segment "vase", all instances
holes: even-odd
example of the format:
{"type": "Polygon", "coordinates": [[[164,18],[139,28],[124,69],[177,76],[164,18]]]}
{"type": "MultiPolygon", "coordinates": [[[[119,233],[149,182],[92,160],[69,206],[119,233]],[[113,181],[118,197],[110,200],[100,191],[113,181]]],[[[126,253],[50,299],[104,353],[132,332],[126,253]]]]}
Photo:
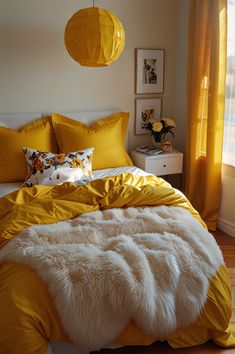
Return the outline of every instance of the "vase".
{"type": "Polygon", "coordinates": [[[162,141],[157,141],[153,138],[155,137],[152,137],[153,145],[157,150],[162,150],[162,141]]]}
{"type": "Polygon", "coordinates": [[[166,137],[165,135],[163,140],[162,138],[162,150],[168,152],[172,151],[173,149],[173,141],[171,136],[169,136],[169,133],[166,137]]]}

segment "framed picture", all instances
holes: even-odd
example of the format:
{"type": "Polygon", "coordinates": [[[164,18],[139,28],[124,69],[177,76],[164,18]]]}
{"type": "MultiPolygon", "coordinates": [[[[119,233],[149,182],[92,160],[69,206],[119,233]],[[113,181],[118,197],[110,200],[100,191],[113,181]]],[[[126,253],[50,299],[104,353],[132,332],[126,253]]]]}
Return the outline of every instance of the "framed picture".
{"type": "Polygon", "coordinates": [[[151,93],[163,93],[164,87],[164,49],[136,49],[136,94],[151,93]]]}
{"type": "Polygon", "coordinates": [[[135,130],[135,134],[148,134],[147,130],[143,127],[148,121],[150,118],[159,119],[161,116],[161,107],[162,103],[161,98],[150,98],[148,99],[143,98],[137,99],[136,99],[135,130]]]}

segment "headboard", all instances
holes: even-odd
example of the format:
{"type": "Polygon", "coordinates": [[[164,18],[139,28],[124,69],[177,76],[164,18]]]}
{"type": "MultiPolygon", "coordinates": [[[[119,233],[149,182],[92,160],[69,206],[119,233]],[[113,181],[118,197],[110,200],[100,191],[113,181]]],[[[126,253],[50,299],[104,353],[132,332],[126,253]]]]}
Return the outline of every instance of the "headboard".
{"type": "MultiPolygon", "coordinates": [[[[14,129],[18,129],[25,125],[26,124],[38,118],[49,115],[51,113],[30,113],[24,114],[20,113],[20,114],[16,113],[12,114],[7,113],[7,114],[0,113],[0,125],[14,129]]],[[[62,114],[68,117],[81,121],[86,124],[88,125],[96,121],[97,120],[105,117],[116,112],[118,112],[113,110],[102,111],[72,112],[68,113],[60,112],[56,112],[62,114]]]]}

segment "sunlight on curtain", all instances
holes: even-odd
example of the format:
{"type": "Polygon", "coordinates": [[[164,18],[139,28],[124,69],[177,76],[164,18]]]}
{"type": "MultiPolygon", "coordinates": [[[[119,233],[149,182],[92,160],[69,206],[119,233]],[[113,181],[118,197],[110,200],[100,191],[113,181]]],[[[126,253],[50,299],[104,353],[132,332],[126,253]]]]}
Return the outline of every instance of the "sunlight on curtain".
{"type": "Polygon", "coordinates": [[[189,39],[188,62],[188,123],[187,127],[186,166],[186,185],[185,192],[192,204],[198,211],[210,230],[215,230],[220,208],[223,136],[225,94],[226,62],[227,26],[227,0],[190,0],[189,17],[189,39]]]}
{"type": "Polygon", "coordinates": [[[207,131],[207,126],[208,108],[208,104],[209,84],[208,77],[204,76],[201,82],[200,89],[199,103],[198,116],[198,128],[196,142],[197,146],[196,147],[196,158],[198,158],[201,156],[206,156],[207,131]]]}
{"type": "Polygon", "coordinates": [[[230,165],[235,166],[235,0],[228,0],[228,27],[227,50],[227,64],[226,87],[226,97],[225,110],[224,131],[223,154],[223,163],[230,165]]]}

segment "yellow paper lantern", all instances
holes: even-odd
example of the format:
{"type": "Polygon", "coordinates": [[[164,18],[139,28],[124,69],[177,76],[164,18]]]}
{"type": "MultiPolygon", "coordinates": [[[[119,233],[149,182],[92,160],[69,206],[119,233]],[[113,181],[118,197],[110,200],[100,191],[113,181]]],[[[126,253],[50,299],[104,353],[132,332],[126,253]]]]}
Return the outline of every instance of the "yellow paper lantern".
{"type": "Polygon", "coordinates": [[[83,66],[90,66],[97,67],[110,65],[114,61],[118,59],[124,49],[125,43],[125,31],[123,25],[115,14],[102,8],[91,7],[89,8],[81,9],[70,18],[65,29],[65,45],[68,52],[73,59],[83,66]]]}

